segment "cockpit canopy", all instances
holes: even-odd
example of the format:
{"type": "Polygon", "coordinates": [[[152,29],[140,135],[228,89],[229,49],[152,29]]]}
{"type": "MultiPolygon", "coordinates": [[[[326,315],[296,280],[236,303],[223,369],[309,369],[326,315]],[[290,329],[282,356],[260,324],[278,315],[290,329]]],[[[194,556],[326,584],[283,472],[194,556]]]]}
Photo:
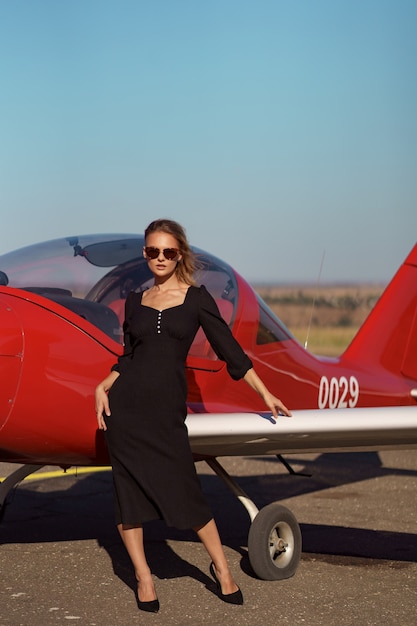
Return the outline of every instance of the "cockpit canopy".
{"type": "MultiPolygon", "coordinates": [[[[72,310],[93,323],[113,338],[120,341],[125,299],[130,291],[144,291],[152,285],[152,276],[143,255],[144,237],[139,235],[115,234],[71,237],[54,240],[30,246],[4,255],[0,257],[0,284],[21,289],[44,296],[72,310]]],[[[198,264],[198,270],[195,277],[197,284],[205,284],[218,303],[220,309],[230,324],[234,318],[237,293],[236,279],[231,268],[211,255],[194,248],[198,264]]]]}
{"type": "MultiPolygon", "coordinates": [[[[125,301],[129,291],[146,291],[154,282],[143,254],[144,236],[128,234],[107,234],[103,235],[86,235],[63,238],[32,245],[0,256],[0,285],[21,289],[43,296],[71,310],[93,324],[121,344],[125,301]]],[[[218,258],[194,247],[198,266],[195,278],[197,284],[204,284],[215,299],[222,315],[230,327],[235,319],[238,295],[238,283],[232,268],[218,258]]],[[[258,296],[259,317],[255,343],[260,346],[286,340],[292,335],[258,296]]],[[[200,329],[190,351],[190,355],[215,357],[213,352],[208,351],[204,332],[200,329]]]]}

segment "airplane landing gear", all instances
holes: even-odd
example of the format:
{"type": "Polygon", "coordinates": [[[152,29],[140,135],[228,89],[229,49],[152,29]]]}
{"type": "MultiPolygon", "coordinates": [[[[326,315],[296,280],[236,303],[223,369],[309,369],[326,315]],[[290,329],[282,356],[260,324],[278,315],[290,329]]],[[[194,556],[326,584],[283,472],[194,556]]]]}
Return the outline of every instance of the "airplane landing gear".
{"type": "Polygon", "coordinates": [[[17,484],[29,475],[41,468],[42,466],[38,465],[26,464],[27,465],[18,466],[18,468],[13,472],[4,480],[0,484],[0,522],[3,517],[5,511],[6,505],[6,500],[9,493],[17,484]]]}
{"type": "Polygon", "coordinates": [[[301,548],[302,542],[300,529],[296,519],[290,510],[275,501],[261,509],[253,521],[249,531],[248,542],[249,559],[252,567],[258,577],[265,580],[279,580],[289,578],[295,574],[301,555],[301,548]]]}
{"type": "Polygon", "coordinates": [[[220,464],[216,458],[205,460],[213,470],[227,485],[245,507],[252,521],[248,537],[248,552],[250,563],[254,572],[262,580],[282,580],[294,576],[301,557],[301,549],[302,543],[301,532],[297,520],[290,510],[275,501],[260,510],[220,464]]]}

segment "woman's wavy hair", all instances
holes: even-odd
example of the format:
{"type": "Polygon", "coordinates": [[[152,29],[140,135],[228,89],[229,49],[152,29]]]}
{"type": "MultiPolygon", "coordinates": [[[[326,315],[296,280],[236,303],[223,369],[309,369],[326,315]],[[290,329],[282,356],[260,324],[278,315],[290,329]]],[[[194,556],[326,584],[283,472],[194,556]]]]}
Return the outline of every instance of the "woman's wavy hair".
{"type": "Polygon", "coordinates": [[[197,264],[195,254],[191,249],[187,239],[185,229],[178,223],[170,219],[164,218],[152,221],[144,231],[145,243],[147,238],[151,233],[162,232],[172,235],[177,240],[182,259],[177,263],[176,270],[177,277],[180,281],[193,286],[195,282],[193,275],[197,268],[197,264]]]}

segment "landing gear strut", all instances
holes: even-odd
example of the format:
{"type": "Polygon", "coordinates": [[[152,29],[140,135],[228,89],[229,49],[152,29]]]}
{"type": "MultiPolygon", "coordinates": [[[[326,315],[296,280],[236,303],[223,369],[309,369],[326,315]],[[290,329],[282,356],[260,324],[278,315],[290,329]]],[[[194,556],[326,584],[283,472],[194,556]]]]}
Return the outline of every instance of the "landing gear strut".
{"type": "Polygon", "coordinates": [[[29,475],[38,470],[43,466],[38,465],[34,465],[29,464],[20,466],[13,472],[3,481],[0,484],[0,522],[4,514],[7,497],[10,491],[21,481],[29,475]]]}

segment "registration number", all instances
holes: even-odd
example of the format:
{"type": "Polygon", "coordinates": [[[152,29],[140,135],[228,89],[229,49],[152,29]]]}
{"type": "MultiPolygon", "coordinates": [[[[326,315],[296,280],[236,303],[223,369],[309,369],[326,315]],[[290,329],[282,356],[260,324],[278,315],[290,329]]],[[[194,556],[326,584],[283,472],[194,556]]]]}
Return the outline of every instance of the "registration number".
{"type": "Polygon", "coordinates": [[[321,409],[328,408],[332,409],[339,408],[352,408],[356,406],[359,398],[359,382],[355,376],[345,377],[346,376],[327,378],[326,376],[322,376],[319,387],[318,402],[318,407],[321,409]]]}

